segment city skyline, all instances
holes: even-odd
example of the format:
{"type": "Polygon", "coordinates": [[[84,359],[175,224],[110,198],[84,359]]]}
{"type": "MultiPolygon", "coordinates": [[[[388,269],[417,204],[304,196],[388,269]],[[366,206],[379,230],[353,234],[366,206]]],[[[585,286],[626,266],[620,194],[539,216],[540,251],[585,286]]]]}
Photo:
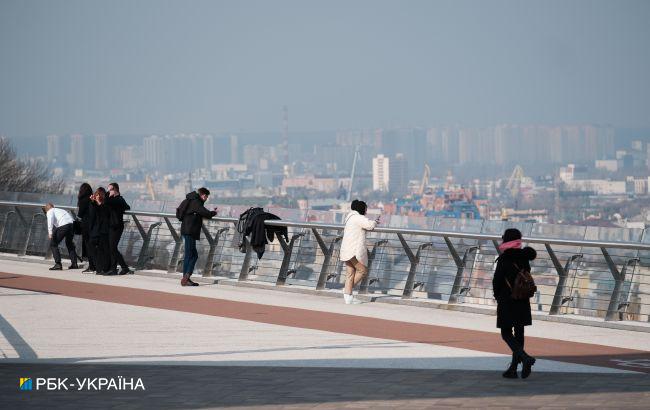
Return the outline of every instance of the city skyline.
{"type": "Polygon", "coordinates": [[[99,133],[108,135],[177,133],[187,130],[226,130],[250,132],[282,129],[281,108],[287,104],[291,112],[291,130],[316,130],[440,124],[465,124],[475,127],[501,123],[533,124],[590,123],[636,128],[650,127],[650,52],[648,48],[650,3],[642,1],[534,1],[523,7],[516,1],[407,2],[376,1],[309,3],[295,1],[251,2],[218,1],[206,2],[117,2],[80,1],[52,2],[8,0],[0,3],[0,47],[4,63],[0,84],[0,134],[15,138],[48,134],[99,133]]]}

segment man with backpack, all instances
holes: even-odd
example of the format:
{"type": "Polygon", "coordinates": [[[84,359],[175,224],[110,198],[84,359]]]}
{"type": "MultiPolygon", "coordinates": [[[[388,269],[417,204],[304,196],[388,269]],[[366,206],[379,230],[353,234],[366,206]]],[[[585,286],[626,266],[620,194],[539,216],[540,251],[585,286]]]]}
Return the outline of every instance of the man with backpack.
{"type": "Polygon", "coordinates": [[[195,192],[188,193],[185,198],[176,210],[176,217],[182,221],[181,226],[181,232],[184,242],[183,278],[181,280],[181,286],[198,286],[198,283],[192,281],[190,278],[194,270],[195,265],[198,259],[198,252],[196,246],[196,241],[199,240],[204,218],[210,219],[217,214],[217,208],[211,211],[205,208],[204,204],[208,199],[210,192],[207,188],[200,188],[195,192]]]}

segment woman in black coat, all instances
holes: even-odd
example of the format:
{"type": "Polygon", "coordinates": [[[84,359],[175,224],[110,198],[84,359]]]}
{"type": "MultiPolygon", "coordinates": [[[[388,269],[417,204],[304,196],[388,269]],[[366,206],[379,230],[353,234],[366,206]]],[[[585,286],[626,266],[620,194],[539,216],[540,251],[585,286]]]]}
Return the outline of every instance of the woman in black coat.
{"type": "Polygon", "coordinates": [[[90,197],[91,201],[89,209],[89,234],[91,247],[97,274],[104,275],[110,271],[109,229],[111,217],[111,212],[105,203],[106,193],[105,189],[101,187],[90,197]]]}
{"type": "Polygon", "coordinates": [[[502,236],[503,242],[499,247],[500,254],[498,258],[493,280],[493,288],[494,296],[497,301],[497,327],[501,329],[501,336],[512,351],[512,360],[510,366],[502,375],[507,378],[517,378],[517,363],[522,362],[522,378],[527,378],[530,374],[532,366],[536,360],[524,351],[524,327],[532,325],[530,299],[516,300],[511,297],[511,287],[514,286],[516,276],[520,270],[530,270],[530,262],[536,258],[536,251],[530,247],[521,248],[522,233],[516,229],[507,229],[502,236]]]}
{"type": "Polygon", "coordinates": [[[89,265],[82,273],[94,272],[96,270],[94,260],[92,249],[90,245],[90,218],[91,196],[93,193],[91,186],[87,183],[82,183],[79,189],[77,206],[78,208],[77,217],[81,220],[82,250],[82,258],[87,258],[89,265]]]}

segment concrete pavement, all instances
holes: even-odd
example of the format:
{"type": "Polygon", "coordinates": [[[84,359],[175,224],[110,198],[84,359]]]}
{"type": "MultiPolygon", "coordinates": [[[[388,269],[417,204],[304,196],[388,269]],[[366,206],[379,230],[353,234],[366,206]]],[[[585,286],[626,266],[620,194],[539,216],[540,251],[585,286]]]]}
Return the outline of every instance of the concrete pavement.
{"type": "MultiPolygon", "coordinates": [[[[0,361],[0,373],[7,377],[23,368],[39,372],[62,370],[71,373],[94,366],[134,366],[151,375],[149,385],[170,383],[169,366],[200,374],[214,372],[214,376],[239,372],[267,387],[257,373],[285,375],[283,368],[289,369],[295,384],[295,375],[304,374],[305,385],[297,400],[262,399],[249,389],[250,397],[260,398],[255,404],[313,406],[319,404],[344,405],[385,402],[382,391],[396,389],[385,376],[387,369],[408,378],[412,377],[436,384],[427,374],[458,378],[447,382],[447,399],[453,398],[456,384],[471,380],[468,396],[483,383],[496,386],[506,382],[499,376],[509,359],[491,316],[387,304],[344,305],[341,299],[269,290],[216,285],[180,288],[177,280],[133,275],[118,277],[83,275],[78,271],[51,272],[41,264],[2,261],[0,279],[0,347],[3,357],[0,361]],[[331,374],[357,374],[383,388],[372,390],[368,381],[365,397],[356,397],[352,387],[326,377],[331,374]],[[331,400],[325,396],[329,384],[353,395],[331,400]]],[[[528,330],[527,350],[539,358],[531,378],[518,383],[547,383],[543,392],[527,386],[526,395],[568,395],[559,382],[569,376],[588,385],[605,385],[591,388],[590,396],[606,390],[617,379],[617,391],[633,401],[650,393],[648,333],[536,321],[528,330]]],[[[427,394],[421,393],[413,398],[425,407],[445,404],[427,394]]],[[[477,403],[503,396],[481,393],[464,403],[477,403]]],[[[237,406],[235,402],[222,401],[220,405],[237,406]]]]}

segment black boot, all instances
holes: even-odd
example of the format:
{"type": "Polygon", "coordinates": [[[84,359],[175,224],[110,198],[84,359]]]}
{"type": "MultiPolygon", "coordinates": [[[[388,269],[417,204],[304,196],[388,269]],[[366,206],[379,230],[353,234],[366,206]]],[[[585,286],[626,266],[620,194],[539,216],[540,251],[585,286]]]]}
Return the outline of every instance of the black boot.
{"type": "Polygon", "coordinates": [[[55,270],[62,270],[62,265],[59,263],[55,263],[55,265],[48,269],[52,271],[55,270]]]}
{"type": "Polygon", "coordinates": [[[531,373],[532,369],[532,367],[535,363],[536,359],[535,358],[530,356],[527,353],[523,352],[520,356],[520,357],[522,364],[522,378],[524,379],[528,377],[531,373]]]}
{"type": "Polygon", "coordinates": [[[518,361],[519,363],[518,355],[513,353],[511,363],[508,369],[502,374],[504,378],[509,378],[511,379],[518,378],[517,369],[518,361]]]}

